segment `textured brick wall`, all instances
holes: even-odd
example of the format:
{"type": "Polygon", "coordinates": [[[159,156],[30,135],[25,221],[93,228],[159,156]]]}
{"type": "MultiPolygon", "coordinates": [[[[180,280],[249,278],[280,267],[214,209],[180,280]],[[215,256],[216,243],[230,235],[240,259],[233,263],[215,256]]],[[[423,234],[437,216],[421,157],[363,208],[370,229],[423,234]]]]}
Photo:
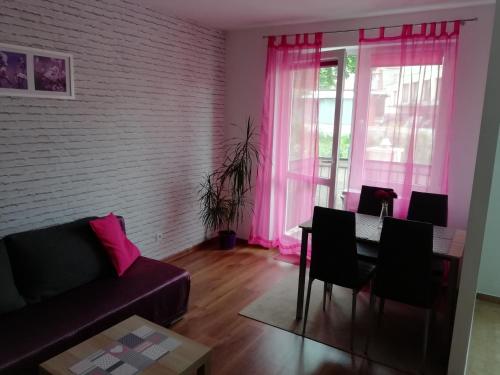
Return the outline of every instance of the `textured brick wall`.
{"type": "Polygon", "coordinates": [[[0,97],[0,237],[13,232],[59,223],[90,215],[101,215],[111,211],[125,216],[129,235],[148,257],[161,258],[201,242],[205,233],[199,221],[196,194],[201,175],[220,158],[223,140],[224,112],[224,80],[225,38],[224,33],[143,9],[137,0],[0,0],[0,42],[72,53],[74,57],[76,100],[0,97]],[[163,233],[163,239],[156,241],[156,233],[163,233]]]}

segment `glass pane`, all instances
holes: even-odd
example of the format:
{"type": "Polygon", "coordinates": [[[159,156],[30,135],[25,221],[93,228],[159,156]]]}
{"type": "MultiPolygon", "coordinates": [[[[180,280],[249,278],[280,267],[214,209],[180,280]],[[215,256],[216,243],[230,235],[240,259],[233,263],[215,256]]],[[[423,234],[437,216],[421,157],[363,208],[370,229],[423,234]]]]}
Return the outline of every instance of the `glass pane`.
{"type": "Polygon", "coordinates": [[[320,68],[320,80],[319,85],[320,89],[319,94],[319,158],[332,159],[332,147],[334,127],[334,121],[336,98],[337,75],[338,71],[337,66],[329,66],[320,68]]]}
{"type": "Polygon", "coordinates": [[[407,161],[410,154],[413,159],[413,164],[430,165],[433,147],[433,125],[437,107],[439,89],[442,72],[442,65],[420,65],[416,66],[376,67],[371,70],[371,86],[369,99],[366,153],[367,159],[380,162],[389,162],[403,163],[407,161]]]}
{"type": "Polygon", "coordinates": [[[318,104],[316,100],[318,97],[318,91],[315,82],[311,79],[316,77],[313,69],[300,69],[294,72],[291,96],[290,111],[289,115],[290,119],[290,123],[289,148],[288,153],[290,162],[289,167],[289,171],[302,172],[309,174],[312,173],[308,164],[316,154],[317,150],[317,130],[311,121],[316,120],[318,108],[318,104]],[[300,161],[300,163],[294,163],[295,161],[300,161]]]}
{"type": "Polygon", "coordinates": [[[297,199],[297,197],[311,197],[311,195],[315,193],[314,188],[309,182],[299,178],[287,178],[287,185],[286,213],[285,222],[285,230],[288,235],[297,235],[300,239],[300,232],[298,225],[310,219],[310,200],[307,204],[301,199],[297,199]]]}
{"type": "Polygon", "coordinates": [[[351,133],[353,118],[353,105],[355,94],[355,81],[356,77],[357,55],[351,55],[346,56],[346,65],[344,75],[344,87],[342,95],[342,111],[340,129],[339,159],[348,159],[349,157],[351,142],[351,133]]]}
{"type": "Polygon", "coordinates": [[[343,192],[348,190],[348,171],[349,161],[346,159],[339,159],[338,161],[336,179],[336,185],[337,189],[334,204],[334,208],[339,209],[344,209],[343,200],[343,192]]]}
{"type": "Polygon", "coordinates": [[[317,206],[328,207],[329,199],[329,195],[330,189],[328,186],[324,185],[317,185],[316,190],[315,205],[317,206]]]}
{"type": "Polygon", "coordinates": [[[334,203],[334,208],[343,209],[343,202],[342,198],[343,192],[348,189],[349,168],[349,160],[351,144],[351,135],[353,120],[353,105],[355,94],[355,87],[357,56],[351,54],[346,57],[346,66],[344,74],[344,88],[342,98],[342,111],[340,127],[339,144],[336,178],[336,189],[334,203]]]}
{"type": "Polygon", "coordinates": [[[332,159],[320,158],[318,164],[319,168],[318,177],[328,179],[330,179],[332,164],[332,159]]]}

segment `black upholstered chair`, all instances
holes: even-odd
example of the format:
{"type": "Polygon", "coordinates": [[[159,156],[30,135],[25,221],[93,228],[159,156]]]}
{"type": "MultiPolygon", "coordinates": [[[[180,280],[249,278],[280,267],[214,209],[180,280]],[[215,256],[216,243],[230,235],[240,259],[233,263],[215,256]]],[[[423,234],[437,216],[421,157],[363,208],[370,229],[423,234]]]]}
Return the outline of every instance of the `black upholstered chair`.
{"type": "Polygon", "coordinates": [[[376,266],[357,259],[357,254],[355,228],[355,214],[351,212],[321,207],[315,207],[313,216],[312,229],[312,249],[306,305],[302,335],[305,335],[310,300],[311,288],[314,280],[324,281],[323,308],[324,310],[327,284],[333,284],[347,288],[352,289],[351,341],[351,348],[353,343],[357,293],[371,280],[376,266]]]}
{"type": "MultiPolygon", "coordinates": [[[[425,365],[430,322],[433,311],[434,300],[436,295],[436,284],[432,275],[433,245],[433,225],[428,223],[404,220],[386,217],[384,223],[381,235],[380,250],[377,265],[377,272],[373,284],[372,294],[380,299],[379,323],[382,317],[385,299],[391,300],[425,309],[426,313],[423,348],[423,364],[425,365]]],[[[373,316],[374,297],[370,301],[370,315],[373,316]]],[[[369,338],[366,343],[365,351],[368,352],[369,338]]]]}
{"type": "Polygon", "coordinates": [[[412,220],[432,223],[434,225],[447,227],[448,211],[448,195],[429,193],[412,191],[408,210],[407,219],[412,220]]]}
{"type": "MultiPolygon", "coordinates": [[[[448,212],[448,195],[420,192],[412,191],[408,210],[407,219],[410,220],[433,223],[431,224],[445,227],[447,226],[448,212]]],[[[443,260],[435,259],[433,262],[433,274],[441,277],[444,275],[445,265],[443,260]]]]}
{"type": "MultiPolygon", "coordinates": [[[[363,214],[373,215],[376,216],[380,215],[382,205],[380,200],[375,197],[375,192],[378,190],[382,190],[390,192],[395,191],[391,188],[384,188],[372,186],[362,185],[360,195],[357,212],[363,214]]],[[[388,215],[391,216],[393,215],[393,199],[388,200],[388,215]]]]}

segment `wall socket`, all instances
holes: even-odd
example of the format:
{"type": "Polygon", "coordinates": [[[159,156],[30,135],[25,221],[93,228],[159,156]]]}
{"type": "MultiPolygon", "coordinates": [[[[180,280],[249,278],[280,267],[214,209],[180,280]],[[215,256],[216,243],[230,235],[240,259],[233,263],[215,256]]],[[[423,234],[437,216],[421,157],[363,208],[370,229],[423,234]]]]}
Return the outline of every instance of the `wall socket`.
{"type": "Polygon", "coordinates": [[[163,240],[164,238],[164,234],[162,233],[157,233],[156,232],[155,237],[156,242],[159,242],[163,240]]]}

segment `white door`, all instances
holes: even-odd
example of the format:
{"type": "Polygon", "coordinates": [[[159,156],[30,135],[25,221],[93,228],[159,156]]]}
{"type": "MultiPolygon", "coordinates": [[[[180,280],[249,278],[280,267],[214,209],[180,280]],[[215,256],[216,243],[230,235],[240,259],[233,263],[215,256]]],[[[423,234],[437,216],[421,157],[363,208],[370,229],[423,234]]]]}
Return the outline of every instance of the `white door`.
{"type": "Polygon", "coordinates": [[[344,89],[344,77],[346,58],[346,50],[323,51],[319,83],[319,140],[318,153],[319,163],[318,180],[316,192],[316,205],[334,208],[342,208],[341,195],[343,191],[347,174],[348,162],[343,158],[339,158],[339,144],[341,129],[342,105],[342,97],[344,89]]]}

